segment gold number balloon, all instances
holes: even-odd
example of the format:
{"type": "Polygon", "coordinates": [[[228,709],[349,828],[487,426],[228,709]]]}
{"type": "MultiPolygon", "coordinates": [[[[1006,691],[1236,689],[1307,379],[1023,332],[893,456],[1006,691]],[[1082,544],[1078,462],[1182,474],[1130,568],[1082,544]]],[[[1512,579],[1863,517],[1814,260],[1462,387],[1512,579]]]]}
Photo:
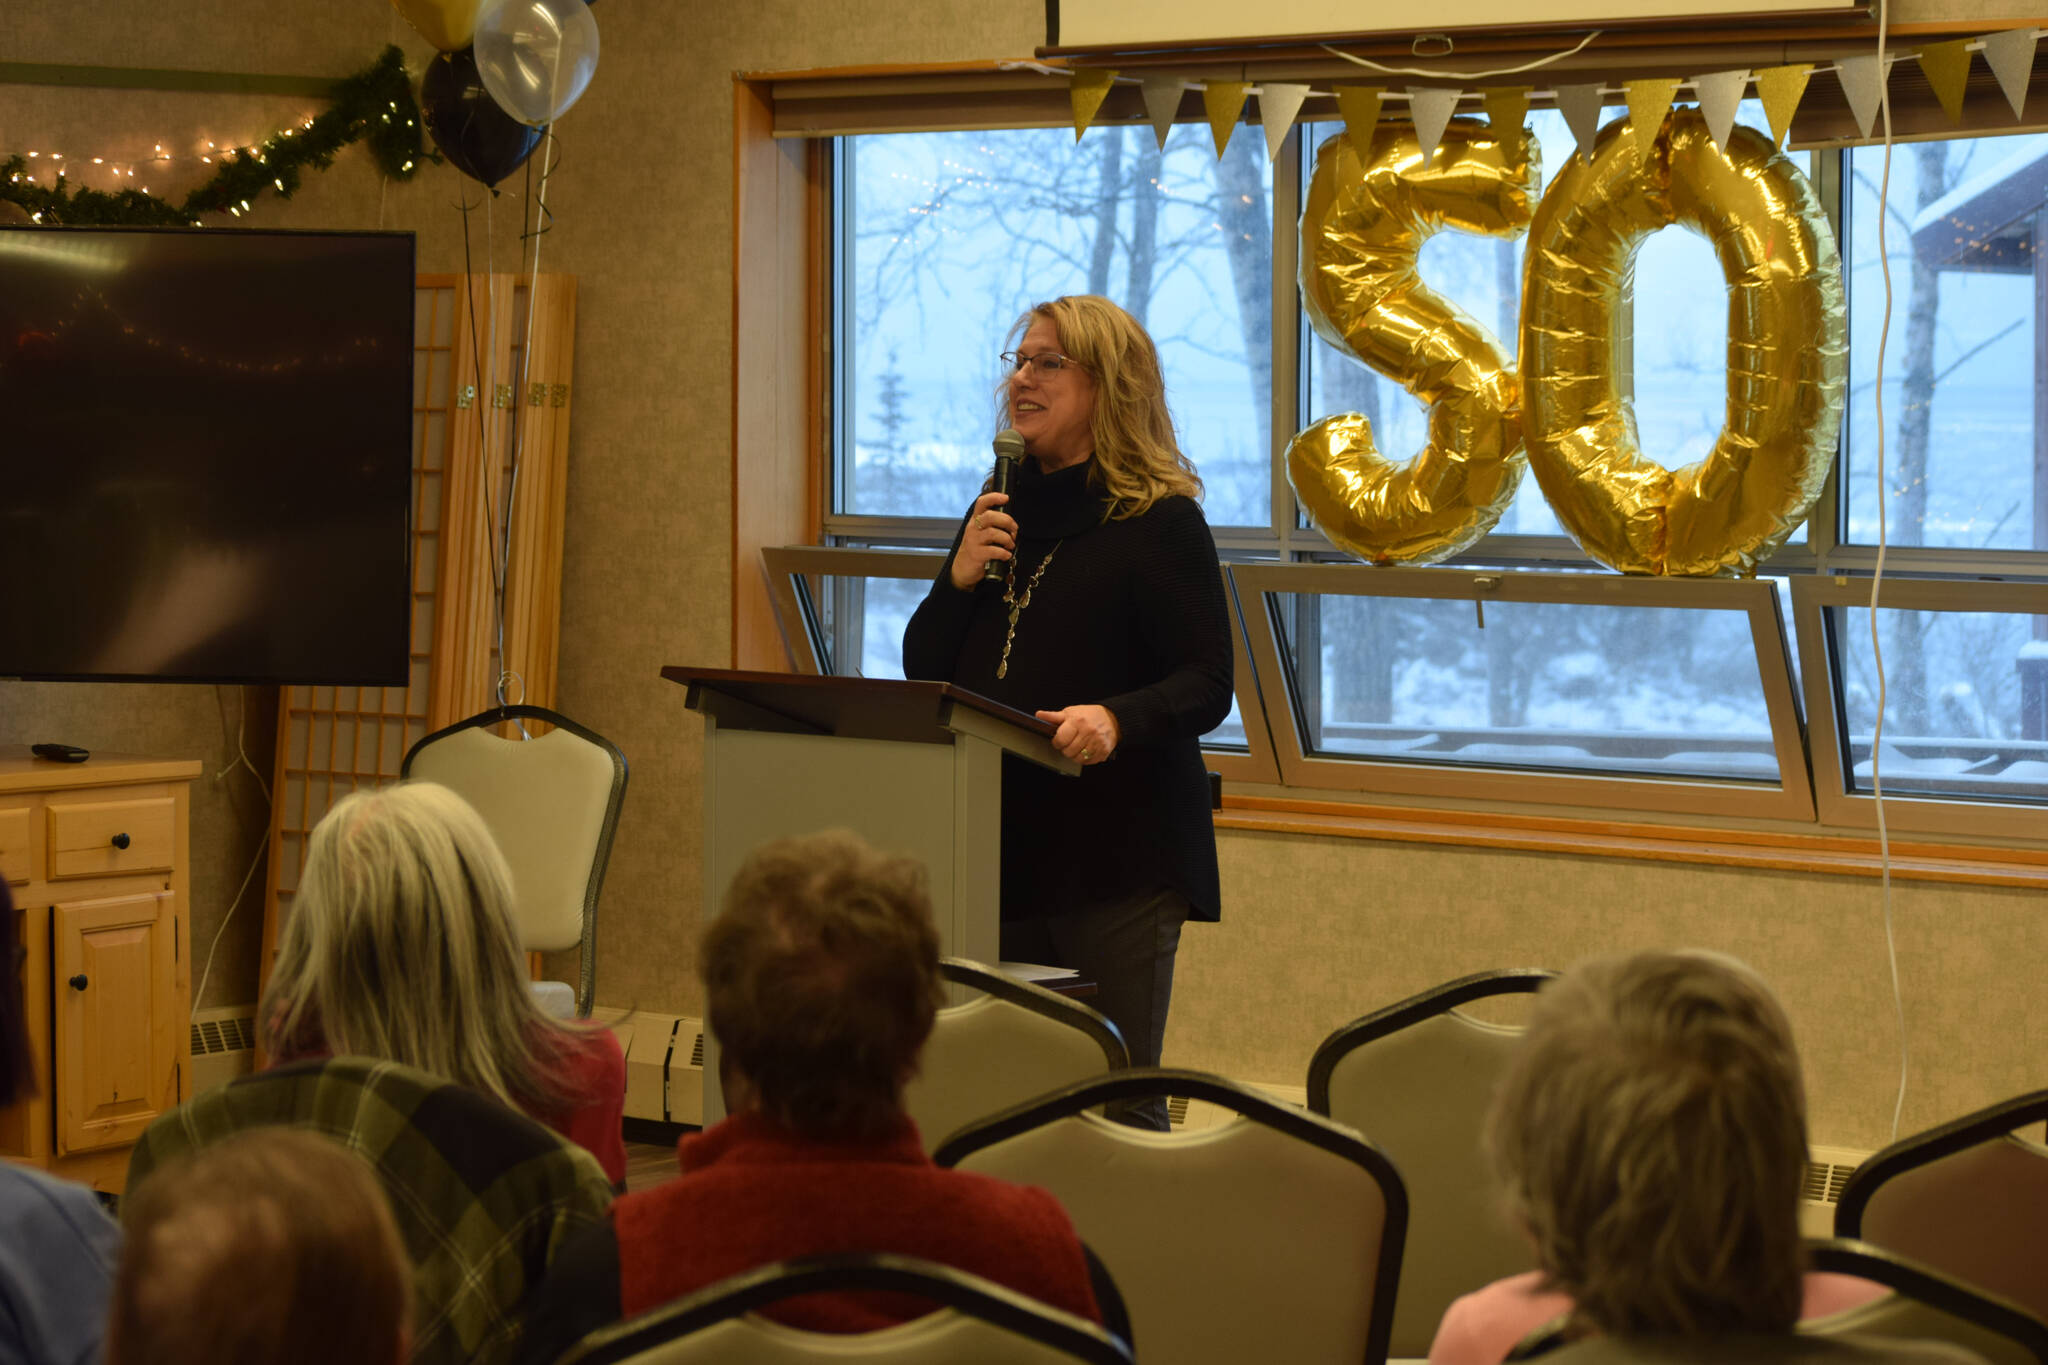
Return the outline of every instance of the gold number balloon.
{"type": "Polygon", "coordinates": [[[1620,120],[1601,131],[1590,162],[1577,158],[1549,189],[1537,211],[1526,256],[1521,325],[1521,375],[1528,460],[1550,505],[1571,536],[1593,557],[1622,571],[1665,575],[1750,574],[1806,517],[1827,475],[1836,444],[1846,371],[1846,318],[1839,258],[1810,182],[1760,132],[1739,126],[1718,150],[1696,109],[1672,113],[1646,160],[1620,120]],[[1674,471],[1642,455],[1629,395],[1615,377],[1629,341],[1622,316],[1636,252],[1651,232],[1682,223],[1711,241],[1728,282],[1727,401],[1723,430],[1706,458],[1674,471]]]}
{"type": "Polygon", "coordinates": [[[1311,324],[1325,340],[1401,383],[1429,408],[1427,445],[1406,462],[1391,462],[1376,449],[1367,418],[1353,412],[1325,418],[1295,435],[1286,452],[1289,480],[1310,518],[1336,544],[1371,563],[1433,562],[1465,550],[1491,529],[1514,496],[1524,466],[1517,380],[1493,334],[1421,282],[1416,256],[1426,238],[1444,227],[1499,237],[1516,236],[1530,223],[1541,163],[1535,140],[1525,129],[1502,139],[1486,124],[1462,119],[1452,121],[1426,170],[1415,133],[1381,126],[1364,156],[1343,133],[1320,146],[1301,221],[1300,287],[1311,324]]]}

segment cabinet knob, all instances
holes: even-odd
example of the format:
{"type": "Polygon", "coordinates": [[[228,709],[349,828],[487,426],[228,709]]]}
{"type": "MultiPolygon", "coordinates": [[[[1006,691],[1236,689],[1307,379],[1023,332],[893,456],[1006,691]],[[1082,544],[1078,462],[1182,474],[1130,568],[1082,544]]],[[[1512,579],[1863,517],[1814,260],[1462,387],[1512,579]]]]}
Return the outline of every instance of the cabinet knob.
{"type": "Polygon", "coordinates": [[[125,832],[120,832],[112,836],[111,843],[114,848],[125,850],[130,846],[131,840],[129,834],[125,832]]]}
{"type": "Polygon", "coordinates": [[[87,975],[82,972],[69,978],[68,983],[73,990],[84,991],[89,983],[87,975]]]}

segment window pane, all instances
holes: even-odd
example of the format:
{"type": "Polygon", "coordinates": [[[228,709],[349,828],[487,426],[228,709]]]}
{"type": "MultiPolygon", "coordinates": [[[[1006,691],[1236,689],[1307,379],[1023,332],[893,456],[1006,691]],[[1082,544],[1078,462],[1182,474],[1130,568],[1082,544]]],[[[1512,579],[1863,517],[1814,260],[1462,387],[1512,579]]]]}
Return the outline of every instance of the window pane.
{"type": "MultiPolygon", "coordinates": [[[[1724,276],[1705,237],[1676,226],[1651,235],[1641,247],[1634,266],[1632,381],[1640,444],[1645,456],[1676,469],[1709,454],[1725,418],[1727,300],[1724,276]]],[[[1417,267],[1424,281],[1492,331],[1510,358],[1517,353],[1524,238],[1494,239],[1446,230],[1426,240],[1417,267]]],[[[1330,414],[1355,410],[1370,418],[1379,450],[1391,458],[1402,459],[1418,451],[1426,438],[1425,411],[1396,380],[1378,375],[1313,333],[1307,346],[1310,406],[1303,425],[1330,414]]],[[[1563,535],[1532,476],[1527,478],[1496,530],[1502,534],[1563,535]]],[[[1537,109],[1527,120],[1543,151],[1542,187],[1549,187],[1577,147],[1561,113],[1537,109]]],[[[1343,129],[1340,123],[1315,123],[1305,127],[1309,152],[1343,129]]],[[[1740,122],[1765,127],[1762,106],[1753,100],[1740,106],[1740,122]]],[[[1625,116],[1620,107],[1605,111],[1609,119],[1625,116]]]]}
{"type": "MultiPolygon", "coordinates": [[[[2034,231],[2048,202],[2048,135],[1913,143],[1893,148],[1886,220],[1893,299],[1883,389],[1888,538],[1893,544],[2010,550],[2048,548],[2048,457],[2039,428],[2039,352],[2034,231]]],[[[1878,431],[1876,407],[1877,349],[1884,304],[1877,212],[1884,149],[1865,147],[1846,153],[1848,264],[1851,329],[1850,397],[1846,412],[1847,538],[1856,543],[1876,543],[1878,431]]]]}
{"type": "Polygon", "coordinates": [[[1299,676],[1301,640],[1319,632],[1320,699],[1310,719],[1309,749],[1325,755],[1356,755],[1426,763],[1778,780],[1778,767],[1748,616],[1741,611],[1546,603],[1488,603],[1482,627],[1473,602],[1327,595],[1281,599],[1288,652],[1299,676]]]}
{"type": "Polygon", "coordinates": [[[1270,169],[1257,128],[1241,128],[1219,161],[1206,127],[1177,126],[1162,153],[1150,128],[1096,128],[1076,145],[1071,132],[1056,129],[861,136],[842,140],[847,275],[841,300],[851,335],[841,397],[852,422],[834,505],[840,513],[958,518],[989,470],[1002,351],[1011,325],[1032,303],[1069,293],[1107,294],[1144,322],[1159,346],[1179,438],[1207,485],[1205,512],[1213,525],[1266,525],[1270,522],[1272,217],[1270,169]]]}
{"type": "MultiPolygon", "coordinates": [[[[1885,729],[1879,774],[1885,792],[2048,801],[2048,617],[1989,612],[1880,610],[1877,615],[1884,667],[1885,729]]],[[[1849,743],[1849,790],[1869,792],[1879,681],[1872,652],[1869,608],[1829,608],[1849,743]]]]}
{"type": "MultiPolygon", "coordinates": [[[[808,574],[803,580],[826,643],[827,657],[820,662],[824,672],[835,675],[903,679],[902,640],[908,621],[931,587],[931,580],[808,574]]],[[[1249,750],[1242,718],[1234,695],[1226,720],[1203,739],[1203,748],[1243,752],[1249,750]]]]}
{"type": "Polygon", "coordinates": [[[929,579],[874,578],[810,575],[806,580],[829,656],[820,662],[823,671],[834,674],[893,679],[904,678],[901,650],[904,628],[932,584],[929,579]]]}

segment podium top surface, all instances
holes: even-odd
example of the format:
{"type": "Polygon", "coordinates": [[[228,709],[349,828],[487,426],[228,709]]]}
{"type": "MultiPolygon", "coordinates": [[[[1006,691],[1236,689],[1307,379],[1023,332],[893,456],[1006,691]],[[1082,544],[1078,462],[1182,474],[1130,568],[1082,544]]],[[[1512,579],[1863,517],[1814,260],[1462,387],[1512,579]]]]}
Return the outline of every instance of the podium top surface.
{"type": "Polygon", "coordinates": [[[687,704],[729,727],[896,741],[950,744],[962,733],[989,739],[1011,752],[1066,773],[1078,772],[1078,765],[1051,749],[1050,739],[1057,726],[949,683],[765,672],[673,665],[661,669],[662,677],[688,688],[687,704]]]}

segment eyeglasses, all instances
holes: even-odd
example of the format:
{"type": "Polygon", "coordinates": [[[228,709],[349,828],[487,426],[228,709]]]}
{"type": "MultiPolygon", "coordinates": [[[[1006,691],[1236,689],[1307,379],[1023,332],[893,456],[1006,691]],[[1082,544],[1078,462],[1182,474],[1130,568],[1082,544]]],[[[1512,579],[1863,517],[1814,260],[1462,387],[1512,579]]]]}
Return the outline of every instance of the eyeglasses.
{"type": "Polygon", "coordinates": [[[1084,370],[1088,367],[1073,358],[1057,352],[1043,352],[1029,355],[1015,351],[1007,351],[1000,354],[999,359],[1014,373],[1020,373],[1029,366],[1039,378],[1057,374],[1070,366],[1084,370]]]}

